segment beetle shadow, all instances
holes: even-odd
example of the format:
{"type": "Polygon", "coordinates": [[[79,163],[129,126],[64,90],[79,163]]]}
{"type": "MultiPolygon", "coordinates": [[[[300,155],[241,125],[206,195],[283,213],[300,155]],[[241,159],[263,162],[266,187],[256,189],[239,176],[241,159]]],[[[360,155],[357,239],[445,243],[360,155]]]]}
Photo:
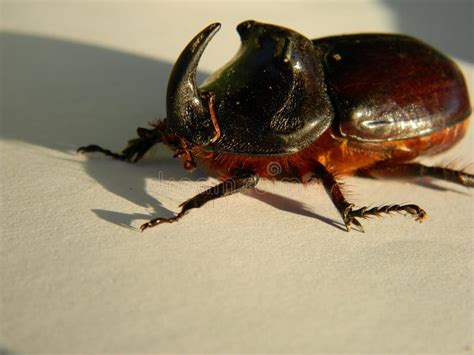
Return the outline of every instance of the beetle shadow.
{"type": "Polygon", "coordinates": [[[0,343],[0,355],[17,355],[20,353],[14,352],[10,349],[8,349],[5,347],[3,347],[0,343]]]}
{"type": "Polygon", "coordinates": [[[293,213],[299,215],[316,219],[340,230],[346,231],[345,226],[341,223],[327,217],[325,217],[316,213],[311,210],[304,204],[299,201],[293,199],[256,188],[248,192],[246,195],[265,203],[273,207],[281,210],[285,212],[293,213]]]}
{"type": "MultiPolygon", "coordinates": [[[[116,151],[122,150],[129,139],[136,137],[136,128],[165,115],[165,96],[168,79],[173,63],[144,57],[101,47],[40,36],[3,31],[0,35],[0,48],[2,55],[2,76],[1,80],[2,94],[2,126],[0,132],[0,139],[20,141],[62,152],[70,156],[70,160],[82,164],[86,173],[110,192],[142,207],[150,208],[153,214],[169,216],[172,212],[165,208],[153,197],[147,193],[145,183],[147,178],[157,177],[161,169],[167,173],[160,175],[163,180],[185,178],[189,180],[203,179],[204,174],[197,172],[189,175],[177,161],[173,161],[171,153],[161,156],[159,163],[141,162],[134,166],[97,155],[86,158],[76,155],[75,151],[80,146],[95,143],[116,151]]],[[[141,214],[126,216],[119,213],[97,209],[92,211],[98,216],[113,223],[130,226],[135,218],[150,218],[141,214]]],[[[198,81],[206,77],[206,73],[198,72],[198,81]]],[[[45,153],[40,151],[33,151],[32,155],[45,153]]],[[[159,42],[155,45],[160,48],[159,42]]]]}
{"type": "Polygon", "coordinates": [[[474,24],[474,3],[470,0],[434,1],[405,1],[381,0],[381,3],[385,5],[394,14],[397,27],[399,31],[419,38],[423,40],[449,55],[472,63],[474,62],[474,33],[472,29],[474,24]]]}

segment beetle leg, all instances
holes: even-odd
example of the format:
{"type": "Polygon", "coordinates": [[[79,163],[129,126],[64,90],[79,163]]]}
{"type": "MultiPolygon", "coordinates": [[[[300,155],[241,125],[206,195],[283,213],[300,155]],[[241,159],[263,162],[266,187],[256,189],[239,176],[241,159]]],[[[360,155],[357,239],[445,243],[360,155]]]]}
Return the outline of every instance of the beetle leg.
{"type": "Polygon", "coordinates": [[[228,179],[217,185],[201,193],[182,203],[179,207],[181,207],[181,211],[174,217],[170,218],[155,218],[146,223],[145,223],[140,226],[140,230],[143,231],[148,228],[156,226],[163,223],[172,223],[177,221],[183,217],[190,209],[199,208],[208,202],[218,198],[226,196],[248,189],[253,188],[257,185],[259,178],[257,175],[243,175],[228,179]]]}
{"type": "Polygon", "coordinates": [[[445,167],[428,166],[418,163],[394,163],[382,162],[368,168],[360,169],[357,173],[362,176],[371,177],[398,178],[404,178],[431,177],[459,184],[468,187],[474,187],[474,175],[465,172],[461,170],[456,170],[445,167]]]}
{"type": "Polygon", "coordinates": [[[394,212],[401,213],[406,213],[415,216],[416,221],[422,222],[427,218],[427,214],[423,209],[416,205],[411,204],[405,205],[386,205],[372,208],[366,207],[355,209],[353,204],[348,202],[344,196],[341,189],[341,184],[337,182],[334,175],[330,172],[321,164],[319,164],[314,173],[317,178],[321,179],[326,191],[343,219],[348,232],[353,227],[360,232],[364,232],[363,226],[356,218],[366,218],[372,216],[379,216],[382,214],[389,214],[394,212]]]}
{"type": "Polygon", "coordinates": [[[78,148],[76,152],[80,153],[99,152],[116,159],[131,162],[136,162],[143,158],[144,154],[155,144],[161,142],[161,131],[158,129],[152,129],[138,128],[137,133],[139,137],[128,141],[127,147],[120,153],[116,153],[96,145],[90,145],[78,148]]]}

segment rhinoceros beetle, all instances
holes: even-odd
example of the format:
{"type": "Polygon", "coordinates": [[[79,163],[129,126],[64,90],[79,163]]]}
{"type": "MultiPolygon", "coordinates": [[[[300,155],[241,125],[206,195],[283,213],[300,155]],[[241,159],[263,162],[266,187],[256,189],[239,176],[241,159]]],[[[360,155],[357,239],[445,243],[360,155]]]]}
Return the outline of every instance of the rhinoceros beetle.
{"type": "Polygon", "coordinates": [[[223,182],[183,202],[180,213],[171,218],[155,218],[141,226],[141,230],[161,224],[179,221],[191,208],[197,208],[214,199],[255,187],[260,178],[278,179],[295,178],[302,182],[309,176],[320,180],[340,214],[348,231],[352,227],[363,232],[359,218],[395,212],[412,215],[421,223],[427,216],[423,209],[413,203],[357,208],[345,198],[337,177],[348,174],[376,178],[412,178],[425,176],[438,178],[470,187],[474,187],[474,175],[444,167],[425,166],[412,160],[418,156],[438,153],[451,147],[462,138],[466,131],[471,108],[464,78],[454,62],[425,43],[405,35],[391,34],[359,34],[334,36],[311,40],[293,30],[247,20],[236,27],[243,43],[234,58],[211,76],[199,88],[196,83],[196,70],[203,51],[220,27],[218,23],[211,24],[194,37],[179,56],[170,76],[166,98],[166,118],[151,124],[152,129],[138,128],[137,135],[120,154],[94,145],[80,147],[79,152],[100,152],[117,159],[136,162],[156,143],[165,143],[183,160],[185,169],[192,169],[199,163],[214,172],[223,182]]]}

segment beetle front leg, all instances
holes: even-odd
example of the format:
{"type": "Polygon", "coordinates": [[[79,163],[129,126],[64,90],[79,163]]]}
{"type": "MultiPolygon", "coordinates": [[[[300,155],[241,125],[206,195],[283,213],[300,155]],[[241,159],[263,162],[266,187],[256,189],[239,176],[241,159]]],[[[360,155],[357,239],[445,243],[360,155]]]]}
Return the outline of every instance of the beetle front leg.
{"type": "Polygon", "coordinates": [[[80,153],[99,152],[116,159],[131,162],[136,162],[143,158],[144,154],[155,144],[161,142],[161,130],[158,128],[152,129],[138,128],[137,130],[138,138],[133,139],[128,141],[127,147],[120,153],[116,153],[96,145],[90,145],[78,148],[76,152],[80,153]]]}
{"type": "Polygon", "coordinates": [[[400,163],[380,162],[371,167],[361,169],[357,172],[360,176],[391,178],[410,178],[431,177],[459,184],[468,187],[474,187],[474,175],[465,172],[461,170],[456,170],[445,167],[428,166],[418,163],[400,163]]]}
{"type": "Polygon", "coordinates": [[[233,194],[247,189],[254,188],[257,184],[259,180],[258,175],[242,175],[228,179],[217,185],[201,193],[182,203],[179,207],[181,207],[181,211],[174,217],[170,218],[155,218],[146,223],[145,223],[140,226],[140,230],[143,231],[148,228],[156,226],[163,223],[172,223],[177,221],[183,217],[190,209],[199,208],[206,203],[215,199],[233,194]]]}
{"type": "Polygon", "coordinates": [[[355,209],[353,204],[347,201],[342,192],[340,183],[337,182],[334,175],[321,164],[320,163],[314,172],[315,176],[321,180],[326,190],[335,206],[341,215],[348,232],[353,225],[355,229],[361,232],[365,231],[357,218],[366,218],[372,216],[379,216],[383,214],[389,214],[394,212],[401,213],[406,213],[414,216],[416,221],[422,222],[427,218],[427,214],[423,209],[418,206],[413,204],[401,205],[386,205],[372,208],[366,207],[355,209]]]}

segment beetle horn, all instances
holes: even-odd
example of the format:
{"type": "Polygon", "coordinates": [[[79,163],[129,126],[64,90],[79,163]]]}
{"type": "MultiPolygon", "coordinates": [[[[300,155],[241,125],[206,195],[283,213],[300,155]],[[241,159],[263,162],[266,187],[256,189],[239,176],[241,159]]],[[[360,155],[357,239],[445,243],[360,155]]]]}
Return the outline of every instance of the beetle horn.
{"type": "Polygon", "coordinates": [[[196,72],[199,61],[206,47],[214,35],[220,28],[220,23],[214,23],[205,28],[192,39],[182,52],[176,62],[171,73],[167,89],[167,125],[169,129],[186,137],[190,137],[192,127],[203,118],[207,111],[207,106],[203,105],[196,82],[196,72]]]}

